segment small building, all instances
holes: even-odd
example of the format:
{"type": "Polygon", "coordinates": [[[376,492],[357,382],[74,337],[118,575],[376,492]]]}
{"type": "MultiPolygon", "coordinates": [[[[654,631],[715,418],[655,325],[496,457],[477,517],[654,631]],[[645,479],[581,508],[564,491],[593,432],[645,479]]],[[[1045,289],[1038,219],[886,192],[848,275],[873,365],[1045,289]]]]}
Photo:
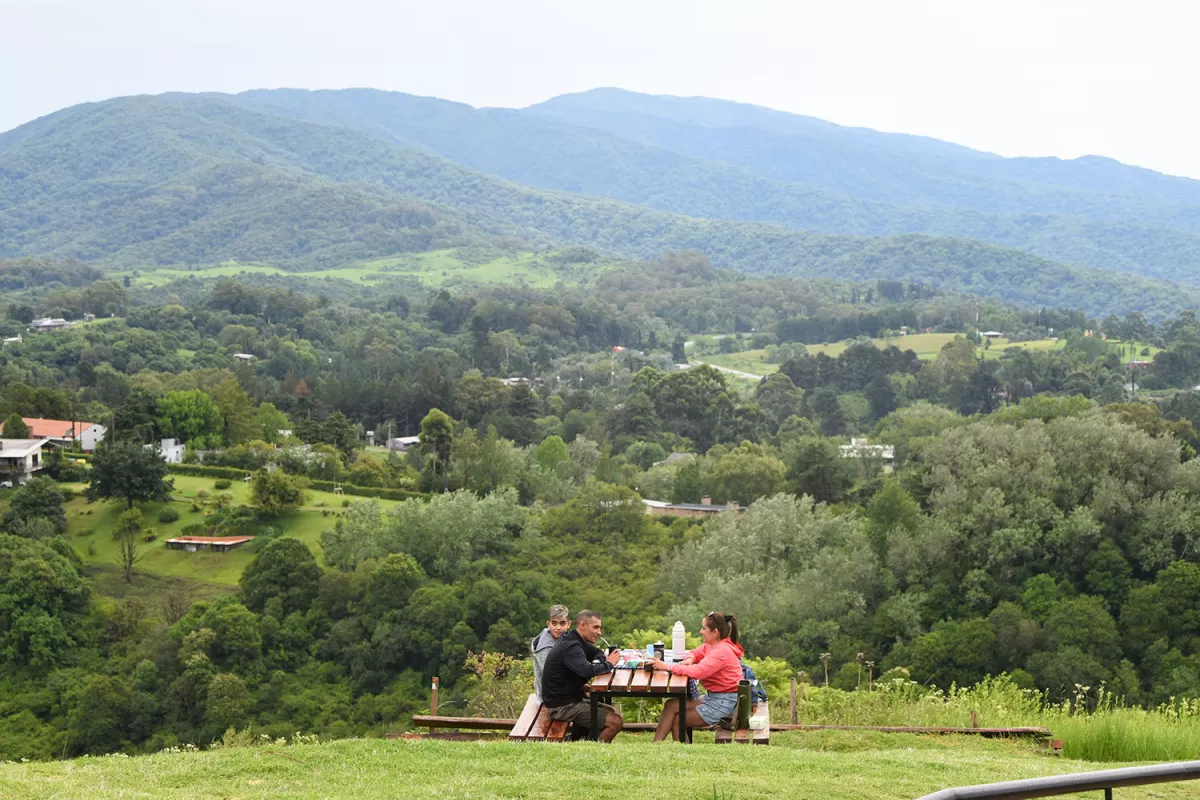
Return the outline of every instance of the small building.
{"type": "Polygon", "coordinates": [[[980,335],[985,338],[992,339],[996,339],[1003,338],[1004,336],[1003,332],[993,331],[983,331],[980,335]]]}
{"type": "Polygon", "coordinates": [[[364,433],[367,447],[373,447],[375,444],[375,430],[369,430],[364,433]]]}
{"type": "Polygon", "coordinates": [[[1129,368],[1145,368],[1151,366],[1152,362],[1148,360],[1142,360],[1130,360],[1129,365],[1128,363],[1129,368]]]}
{"type": "Polygon", "coordinates": [[[41,318],[31,321],[30,328],[35,332],[50,331],[69,327],[72,324],[63,318],[41,318]]]}
{"type": "Polygon", "coordinates": [[[196,536],[181,536],[166,540],[165,544],[168,549],[181,550],[188,552],[208,551],[213,552],[228,552],[244,544],[253,540],[254,536],[232,536],[218,537],[196,536]]]}
{"type": "Polygon", "coordinates": [[[23,483],[35,472],[41,470],[44,466],[42,450],[49,442],[44,439],[0,439],[0,479],[10,487],[23,483]]]}
{"type": "Polygon", "coordinates": [[[236,353],[232,355],[234,359],[244,362],[248,362],[252,361],[256,357],[252,354],[242,353],[236,353]]]}
{"type": "Polygon", "coordinates": [[[90,322],[96,319],[95,315],[91,313],[86,313],[83,317],[83,322],[90,322]]]}
{"type": "Polygon", "coordinates": [[[3,345],[7,346],[11,344],[19,344],[23,342],[23,336],[19,334],[14,337],[7,337],[3,339],[3,345]]]}
{"type": "Polygon", "coordinates": [[[148,444],[143,446],[147,449],[156,449],[159,453],[161,458],[168,464],[179,464],[183,463],[183,458],[186,446],[173,438],[169,438],[160,440],[159,445],[148,444]]]}
{"type": "Polygon", "coordinates": [[[889,473],[893,471],[894,451],[894,445],[872,445],[867,438],[852,438],[850,444],[839,446],[839,455],[843,458],[852,458],[864,460],[875,460],[880,461],[884,472],[889,473]]]}
{"type": "Polygon", "coordinates": [[[401,453],[407,452],[411,448],[420,444],[420,438],[419,436],[395,437],[387,440],[387,449],[401,453]]]}
{"type": "Polygon", "coordinates": [[[78,441],[81,449],[86,452],[91,452],[104,440],[107,430],[106,426],[91,422],[34,418],[22,418],[29,430],[32,438],[47,439],[62,447],[72,446],[74,441],[78,441]]]}
{"type": "Polygon", "coordinates": [[[699,518],[717,514],[727,511],[743,513],[744,509],[735,500],[726,505],[717,505],[712,503],[709,496],[702,497],[701,504],[685,503],[669,503],[661,501],[643,500],[647,514],[699,518]]]}

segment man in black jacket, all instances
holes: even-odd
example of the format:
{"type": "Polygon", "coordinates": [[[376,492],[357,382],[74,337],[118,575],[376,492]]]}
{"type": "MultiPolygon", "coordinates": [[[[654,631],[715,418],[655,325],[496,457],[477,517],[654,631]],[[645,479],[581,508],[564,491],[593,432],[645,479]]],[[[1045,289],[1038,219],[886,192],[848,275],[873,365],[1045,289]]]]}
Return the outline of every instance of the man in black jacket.
{"type": "MultiPolygon", "coordinates": [[[[576,728],[591,729],[591,703],[585,698],[589,682],[593,677],[610,672],[619,659],[619,653],[615,651],[606,656],[595,644],[601,634],[601,620],[598,614],[587,609],[577,613],[575,629],[562,635],[548,656],[542,671],[542,697],[552,719],[572,722],[576,728]]],[[[618,711],[610,705],[600,704],[598,717],[600,729],[598,740],[604,742],[611,741],[623,727],[623,720],[618,711]]]]}

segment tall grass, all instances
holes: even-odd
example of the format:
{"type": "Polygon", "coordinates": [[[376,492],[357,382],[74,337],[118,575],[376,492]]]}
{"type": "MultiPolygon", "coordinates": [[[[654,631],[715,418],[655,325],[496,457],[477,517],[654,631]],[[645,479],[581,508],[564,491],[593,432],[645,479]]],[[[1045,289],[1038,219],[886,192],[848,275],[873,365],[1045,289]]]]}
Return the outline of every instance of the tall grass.
{"type": "MultiPolygon", "coordinates": [[[[1195,758],[1200,752],[1200,700],[1179,699],[1152,709],[1129,707],[1103,688],[1078,687],[1074,696],[1061,702],[1050,702],[1038,691],[1020,688],[1004,675],[967,687],[952,687],[948,692],[900,679],[876,684],[873,691],[850,692],[807,685],[800,686],[797,705],[799,721],[806,724],[873,726],[971,727],[973,711],[981,727],[1041,726],[1050,729],[1052,736],[1063,740],[1063,755],[1068,758],[1089,761],[1116,762],[1168,761],[1195,758]]],[[[772,703],[773,721],[782,722],[788,713],[787,703],[772,703]]]]}

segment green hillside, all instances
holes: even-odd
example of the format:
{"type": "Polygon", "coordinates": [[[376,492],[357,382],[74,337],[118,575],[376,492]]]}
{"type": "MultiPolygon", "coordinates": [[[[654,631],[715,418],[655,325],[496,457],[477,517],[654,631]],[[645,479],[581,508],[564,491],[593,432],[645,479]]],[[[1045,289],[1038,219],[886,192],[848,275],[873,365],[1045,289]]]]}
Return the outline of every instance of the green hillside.
{"type": "MultiPolygon", "coordinates": [[[[406,145],[420,145],[465,166],[538,187],[605,197],[694,217],[766,222],[815,232],[881,236],[915,233],[973,238],[1073,264],[1114,269],[1193,284],[1200,280],[1193,267],[1200,259],[1200,233],[1191,217],[1173,220],[1174,204],[1191,195],[1113,199],[1124,192],[1153,194],[1154,185],[1129,180],[1129,173],[1145,173],[1119,165],[1103,167],[1112,177],[1083,182],[1078,164],[1056,161],[1061,177],[1049,165],[1029,166],[1030,159],[1001,159],[978,153],[964,159],[961,148],[946,146],[933,156],[920,158],[915,171],[911,150],[888,154],[890,138],[876,133],[867,152],[852,148],[853,132],[826,124],[822,166],[834,165],[828,181],[804,171],[788,177],[787,164],[799,158],[812,159],[813,141],[794,130],[765,150],[766,163],[759,164],[763,119],[733,103],[734,117],[723,122],[743,142],[734,153],[722,148],[688,150],[686,142],[719,136],[722,124],[712,125],[708,112],[723,117],[707,105],[705,116],[685,116],[669,137],[621,126],[622,114],[593,93],[557,99],[528,110],[478,109],[456,102],[359,88],[339,91],[276,90],[247,92],[229,99],[242,105],[320,124],[342,125],[406,145]],[[943,172],[956,181],[932,196],[903,194],[886,202],[847,177],[861,172],[862,159],[872,164],[871,177],[918,185],[943,172]],[[1044,180],[1061,182],[1054,202],[1046,202],[1044,180]],[[993,195],[1016,195],[995,214],[993,195]],[[969,174],[956,165],[979,163],[969,174]],[[589,116],[593,103],[605,110],[589,116]]],[[[680,115],[662,98],[645,98],[650,114],[664,123],[680,115]]],[[[1191,186],[1189,181],[1159,176],[1164,181],[1191,186]]]]}
{"type": "Polygon", "coordinates": [[[707,253],[716,265],[762,274],[861,279],[890,278],[990,296],[1020,304],[1077,306],[1097,315],[1135,310],[1156,318],[1196,306],[1200,293],[1109,271],[1064,266],[1017,251],[968,240],[914,235],[878,238],[816,234],[765,224],[699,219],[613,201],[532,189],[465,168],[425,151],[402,147],[366,133],[251,111],[219,96],[169,95],[127,98],[69,109],[0,138],[0,256],[30,254],[89,259],[126,268],[235,261],[310,270],[482,241],[486,236],[515,236],[543,245],[585,244],[617,256],[654,258],[670,250],[693,249],[707,253]]]}

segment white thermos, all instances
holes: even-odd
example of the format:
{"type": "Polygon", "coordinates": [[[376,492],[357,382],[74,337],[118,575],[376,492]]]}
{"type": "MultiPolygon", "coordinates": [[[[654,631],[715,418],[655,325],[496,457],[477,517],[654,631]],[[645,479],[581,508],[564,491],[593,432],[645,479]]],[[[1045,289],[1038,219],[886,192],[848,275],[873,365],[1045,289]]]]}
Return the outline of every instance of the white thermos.
{"type": "Polygon", "coordinates": [[[685,657],[686,646],[685,631],[682,621],[676,621],[673,628],[672,639],[672,649],[675,655],[675,660],[681,660],[685,657]]]}

